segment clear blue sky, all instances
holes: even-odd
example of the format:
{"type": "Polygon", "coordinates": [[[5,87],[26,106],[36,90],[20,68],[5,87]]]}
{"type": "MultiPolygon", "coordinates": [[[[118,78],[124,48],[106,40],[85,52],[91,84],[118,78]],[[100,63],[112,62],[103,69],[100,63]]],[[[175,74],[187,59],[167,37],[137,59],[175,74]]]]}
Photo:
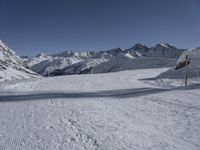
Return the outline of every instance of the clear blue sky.
{"type": "Polygon", "coordinates": [[[34,55],[41,52],[50,53],[54,53],[66,50],[73,50],[77,51],[86,50],[104,50],[117,47],[128,48],[139,42],[151,46],[160,42],[168,42],[180,48],[191,48],[200,46],[200,0],[0,0],[0,39],[4,41],[20,55],[34,55]]]}

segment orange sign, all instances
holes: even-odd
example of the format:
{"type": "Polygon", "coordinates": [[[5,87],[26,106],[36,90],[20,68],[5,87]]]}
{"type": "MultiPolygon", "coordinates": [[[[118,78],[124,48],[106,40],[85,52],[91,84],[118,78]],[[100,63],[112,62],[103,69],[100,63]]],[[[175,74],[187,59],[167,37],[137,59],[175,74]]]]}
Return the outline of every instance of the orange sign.
{"type": "Polygon", "coordinates": [[[182,68],[186,66],[186,62],[188,66],[190,64],[190,60],[187,60],[187,62],[185,61],[180,62],[176,65],[175,70],[181,69],[182,68]]]}

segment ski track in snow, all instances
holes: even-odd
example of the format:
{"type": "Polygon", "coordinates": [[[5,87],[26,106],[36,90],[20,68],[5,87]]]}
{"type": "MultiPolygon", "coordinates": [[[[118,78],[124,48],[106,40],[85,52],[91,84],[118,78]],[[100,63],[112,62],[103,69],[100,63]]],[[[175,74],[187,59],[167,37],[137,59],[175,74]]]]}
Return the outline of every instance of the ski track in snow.
{"type": "Polygon", "coordinates": [[[48,149],[53,150],[105,150],[109,149],[142,150],[199,150],[200,146],[200,99],[198,80],[190,82],[194,84],[186,89],[176,87],[183,81],[175,80],[158,80],[154,81],[146,80],[137,80],[155,76],[167,69],[146,69],[144,70],[139,70],[105,74],[57,77],[42,79],[34,79],[16,82],[10,82],[1,84],[0,102],[0,150],[44,150],[48,149]],[[67,94],[62,97],[55,97],[60,95],[59,93],[67,94]],[[31,97],[30,94],[37,94],[37,97],[31,97]],[[23,100],[19,98],[17,99],[18,95],[22,95],[23,100]],[[39,97],[46,93],[42,98],[39,97]]]}

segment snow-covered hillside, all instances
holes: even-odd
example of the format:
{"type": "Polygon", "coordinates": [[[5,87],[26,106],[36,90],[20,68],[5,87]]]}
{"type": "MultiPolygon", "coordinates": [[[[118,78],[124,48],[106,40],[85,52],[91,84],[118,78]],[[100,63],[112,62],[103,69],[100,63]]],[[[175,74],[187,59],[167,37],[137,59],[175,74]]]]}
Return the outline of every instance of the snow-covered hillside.
{"type": "Polygon", "coordinates": [[[17,81],[7,82],[0,84],[0,117],[0,149],[40,150],[44,149],[53,150],[124,150],[199,150],[200,144],[200,100],[199,88],[200,90],[199,78],[191,82],[187,88],[178,87],[182,80],[172,80],[177,86],[171,85],[171,80],[141,80],[145,78],[152,78],[169,69],[169,68],[141,69],[137,70],[103,74],[80,75],[64,76],[44,78],[41,80],[36,78],[22,81],[17,81]]]}
{"type": "Polygon", "coordinates": [[[100,64],[93,69],[93,72],[96,73],[104,73],[120,71],[129,70],[142,69],[153,68],[157,68],[170,67],[176,64],[176,59],[170,58],[152,57],[141,57],[131,58],[128,56],[121,55],[119,56],[114,58],[106,62],[100,64]]]}
{"type": "Polygon", "coordinates": [[[0,81],[11,80],[17,79],[21,79],[33,77],[39,76],[37,74],[30,70],[25,68],[22,64],[22,60],[17,56],[13,50],[12,50],[5,44],[1,41],[0,42],[0,81]]]}
{"type": "MultiPolygon", "coordinates": [[[[98,64],[98,62],[105,61],[107,60],[106,55],[104,58],[104,54],[98,54],[95,52],[91,51],[85,52],[80,52],[66,51],[61,53],[50,55],[41,54],[31,58],[25,58],[24,61],[24,65],[31,67],[34,71],[42,75],[47,76],[50,74],[54,74],[54,73],[56,70],[65,68],[69,66],[73,66],[75,64],[79,64],[83,66],[84,62],[86,64],[91,64],[91,66],[93,61],[94,64],[98,64]],[[82,62],[82,64],[79,63],[82,62]]],[[[73,68],[72,69],[73,71],[73,68]]]]}
{"type": "MultiPolygon", "coordinates": [[[[183,52],[179,59],[178,58],[177,65],[180,62],[185,61],[186,55],[188,55],[191,60],[191,62],[188,67],[188,77],[191,78],[200,77],[200,48],[195,48],[197,49],[191,49],[183,52]]],[[[175,70],[175,66],[171,68],[166,72],[158,76],[158,78],[169,78],[173,79],[171,78],[177,79],[184,78],[185,74],[185,68],[179,69],[180,70],[175,70]]]]}
{"type": "Polygon", "coordinates": [[[76,52],[68,51],[52,55],[47,55],[43,54],[33,57],[24,59],[24,64],[31,67],[34,71],[40,74],[45,76],[52,75],[61,75],[78,74],[95,73],[99,73],[110,72],[107,70],[117,71],[121,71],[125,70],[143,68],[143,67],[148,68],[157,67],[155,68],[164,67],[169,67],[169,65],[173,66],[176,60],[181,54],[184,50],[177,48],[167,43],[160,43],[155,46],[150,48],[141,44],[137,44],[132,47],[133,48],[127,49],[118,48],[105,51],[101,51],[97,52],[93,51],[83,52],[76,52]],[[143,65],[140,64],[144,61],[145,64],[143,65]],[[131,66],[126,66],[129,64],[131,66]],[[105,69],[104,65],[106,67],[106,71],[105,69]]]}

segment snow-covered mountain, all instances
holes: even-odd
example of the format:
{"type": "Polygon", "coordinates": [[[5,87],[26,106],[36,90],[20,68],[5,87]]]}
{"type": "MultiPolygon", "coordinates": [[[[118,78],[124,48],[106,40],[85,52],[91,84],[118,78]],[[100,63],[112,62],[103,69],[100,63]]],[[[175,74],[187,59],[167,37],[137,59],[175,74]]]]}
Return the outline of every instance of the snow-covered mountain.
{"type": "Polygon", "coordinates": [[[131,48],[126,50],[120,55],[110,60],[99,65],[94,68],[93,72],[98,73],[114,72],[118,71],[129,70],[141,69],[150,68],[155,68],[170,67],[174,65],[175,65],[177,59],[181,54],[183,51],[167,43],[160,43],[162,44],[158,44],[154,47],[149,48],[146,46],[141,44],[137,44],[135,45],[131,48]]]}
{"type": "Polygon", "coordinates": [[[17,56],[13,50],[12,50],[5,44],[1,41],[0,42],[0,81],[10,80],[17,79],[22,79],[26,78],[35,77],[39,75],[30,70],[22,66],[22,60],[17,56]]]}
{"type": "Polygon", "coordinates": [[[86,73],[102,73],[106,72],[128,70],[132,69],[147,68],[152,68],[167,67],[175,65],[176,60],[181,54],[183,51],[182,49],[178,49],[175,47],[167,43],[160,43],[155,46],[150,48],[144,45],[140,44],[136,44],[132,47],[128,49],[117,48],[105,51],[101,51],[97,52],[95,51],[79,52],[67,51],[60,53],[51,55],[41,54],[34,57],[27,58],[23,58],[25,65],[31,67],[33,71],[45,76],[52,75],[52,76],[57,75],[81,74],[86,73]]]}
{"type": "Polygon", "coordinates": [[[152,47],[150,48],[144,45],[137,43],[139,44],[135,44],[132,48],[125,50],[125,53],[127,53],[131,55],[133,57],[142,57],[140,56],[147,57],[154,57],[171,58],[177,58],[181,55],[182,51],[183,50],[178,49],[170,44],[168,43],[162,43],[158,44],[154,47],[152,47]]]}
{"type": "MultiPolygon", "coordinates": [[[[179,64],[177,63],[185,61],[186,55],[188,55],[191,60],[190,60],[191,62],[188,67],[188,74],[189,78],[198,77],[200,76],[200,48],[195,48],[197,49],[191,49],[183,52],[179,59],[178,60],[176,64],[179,64]]],[[[175,66],[173,67],[166,72],[165,72],[158,76],[160,78],[172,78],[177,79],[184,78],[185,74],[185,67],[181,69],[177,70],[175,70],[175,66]]]]}
{"type": "Polygon", "coordinates": [[[102,54],[91,51],[85,52],[80,52],[66,51],[61,53],[50,55],[41,54],[34,57],[22,59],[24,60],[24,65],[32,68],[32,70],[42,75],[46,76],[53,73],[54,71],[65,68],[71,66],[72,66],[75,64],[79,65],[79,64],[83,66],[84,63],[86,63],[86,66],[97,65],[97,64],[102,62],[103,61],[107,61],[105,60],[109,58],[105,54],[105,58],[103,52],[102,54]]]}

